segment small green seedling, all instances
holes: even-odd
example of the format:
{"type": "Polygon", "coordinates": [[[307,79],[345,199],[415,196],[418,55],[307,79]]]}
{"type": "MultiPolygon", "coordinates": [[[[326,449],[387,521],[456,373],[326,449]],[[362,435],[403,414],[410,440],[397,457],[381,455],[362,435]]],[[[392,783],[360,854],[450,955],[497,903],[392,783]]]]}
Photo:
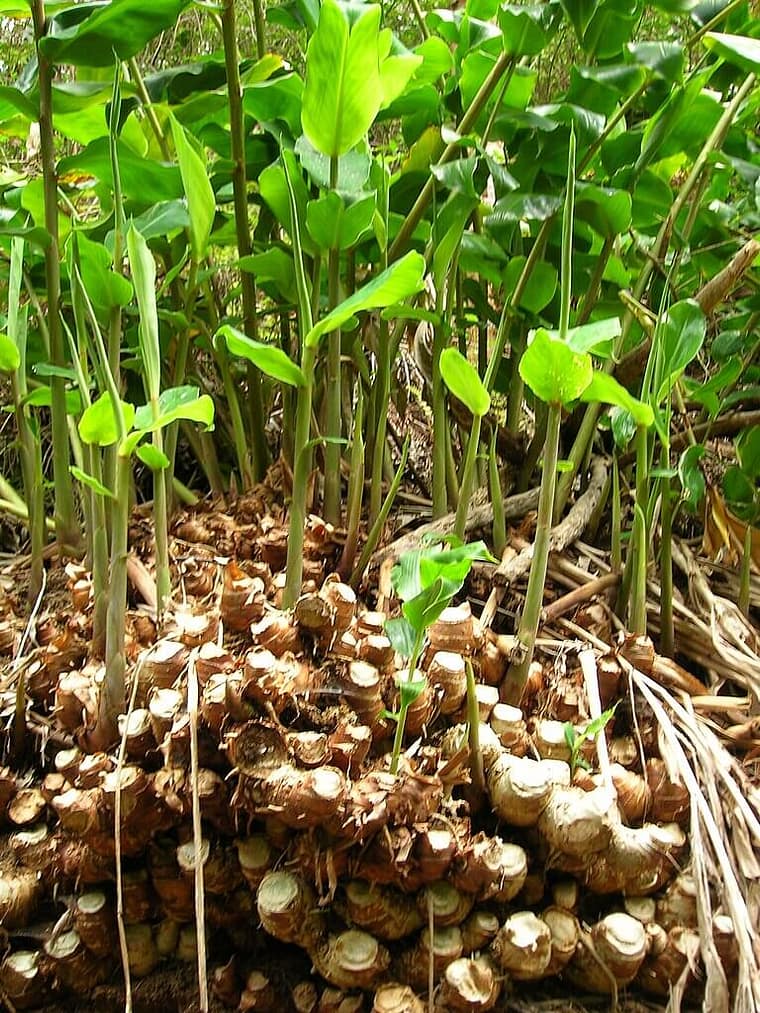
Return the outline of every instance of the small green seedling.
{"type": "Polygon", "coordinates": [[[402,617],[386,620],[385,630],[395,650],[408,660],[406,678],[397,677],[400,698],[398,713],[389,715],[397,722],[391,761],[391,773],[397,773],[408,709],[424,689],[426,684],[426,678],[415,678],[416,667],[422,652],[427,630],[438,618],[461,588],[475,560],[496,561],[482,541],[464,545],[457,536],[448,536],[446,549],[439,543],[426,545],[422,548],[405,553],[392,570],[391,578],[394,590],[402,602],[402,617]]]}
{"type": "Polygon", "coordinates": [[[617,704],[601,713],[598,717],[588,722],[584,728],[578,729],[570,722],[564,722],[564,734],[566,742],[571,751],[570,762],[571,776],[579,769],[589,769],[589,765],[581,753],[582,748],[585,742],[594,738],[605,729],[609,721],[613,718],[617,704]]]}

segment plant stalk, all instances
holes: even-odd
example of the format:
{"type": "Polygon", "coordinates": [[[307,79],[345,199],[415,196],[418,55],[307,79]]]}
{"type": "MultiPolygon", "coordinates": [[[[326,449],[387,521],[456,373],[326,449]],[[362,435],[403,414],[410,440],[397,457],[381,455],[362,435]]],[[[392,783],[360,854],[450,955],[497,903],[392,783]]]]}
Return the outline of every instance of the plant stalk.
{"type": "MultiPolygon", "coordinates": [[[[340,472],[341,446],[337,441],[342,437],[341,385],[341,330],[337,329],[329,334],[328,338],[325,434],[327,438],[324,454],[325,465],[324,484],[324,516],[328,523],[338,526],[341,521],[341,476],[340,472]]],[[[330,248],[328,260],[328,312],[338,304],[340,284],[340,249],[330,248]]],[[[339,159],[333,156],[330,160],[330,191],[337,190],[339,159]]]]}
{"type": "MultiPolygon", "coordinates": [[[[49,242],[44,251],[51,364],[60,368],[65,365],[64,346],[60,312],[60,275],[57,185],[53,124],[52,89],[53,68],[39,45],[47,29],[44,0],[31,0],[31,6],[38,66],[40,150],[42,160],[45,227],[49,235],[49,242]]],[[[77,521],[72,481],[69,469],[69,448],[64,377],[52,375],[50,379],[51,395],[51,418],[56,537],[61,555],[80,552],[81,532],[77,521]]]]}
{"type": "Polygon", "coordinates": [[[509,669],[503,685],[503,697],[505,702],[518,706],[528,679],[543,603],[543,594],[548,563],[558,456],[562,405],[549,403],[547,419],[547,434],[544,448],[543,471],[539,499],[533,556],[521,621],[517,635],[520,657],[509,669]]]}

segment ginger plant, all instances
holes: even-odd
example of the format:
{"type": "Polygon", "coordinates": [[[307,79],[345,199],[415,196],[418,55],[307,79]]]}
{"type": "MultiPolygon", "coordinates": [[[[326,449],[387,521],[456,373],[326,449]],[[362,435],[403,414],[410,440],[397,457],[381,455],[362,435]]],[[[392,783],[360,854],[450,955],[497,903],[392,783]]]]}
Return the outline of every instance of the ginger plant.
{"type": "Polygon", "coordinates": [[[426,544],[423,548],[405,553],[394,567],[391,577],[394,590],[402,602],[402,616],[385,621],[386,633],[396,651],[407,660],[406,670],[398,675],[396,680],[399,693],[399,711],[389,716],[396,722],[396,728],[390,766],[391,773],[397,774],[408,709],[424,690],[427,683],[426,678],[417,674],[417,666],[423,651],[427,630],[450,604],[463,585],[474,560],[495,561],[483,542],[464,544],[454,535],[447,539],[449,546],[443,549],[440,544],[426,544]]]}

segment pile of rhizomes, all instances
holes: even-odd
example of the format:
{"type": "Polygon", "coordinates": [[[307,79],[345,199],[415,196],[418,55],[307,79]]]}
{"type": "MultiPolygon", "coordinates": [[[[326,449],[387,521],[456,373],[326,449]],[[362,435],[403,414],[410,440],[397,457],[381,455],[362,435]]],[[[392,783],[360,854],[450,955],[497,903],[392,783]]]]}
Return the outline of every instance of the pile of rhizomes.
{"type": "MultiPolygon", "coordinates": [[[[2,991],[16,1009],[36,1008],[57,995],[79,994],[121,974],[116,909],[123,911],[122,952],[132,977],[147,975],[164,960],[196,961],[201,909],[211,989],[224,1004],[244,1010],[480,1010],[497,1009],[501,992],[558,975],[577,991],[616,995],[626,986],[663,998],[674,985],[695,998],[701,994],[700,938],[709,933],[730,989],[738,962],[734,926],[716,896],[710,925],[699,924],[689,839],[690,793],[661,755],[653,713],[629,691],[616,651],[595,656],[599,705],[616,709],[599,736],[571,752],[572,725],[581,733],[590,717],[583,672],[572,649],[534,663],[521,710],[498,701],[509,659],[507,639],[480,628],[466,601],[447,610],[431,629],[423,664],[428,686],[410,708],[399,774],[388,772],[400,662],[384,632],[384,614],[363,609],[351,588],[307,559],[307,589],[292,615],[277,608],[282,582],[263,559],[221,565],[210,558],[184,568],[189,604],[177,610],[168,634],[154,644],[152,624],[139,616],[132,624],[132,706],[121,723],[125,761],[97,748],[98,666],[86,661],[77,629],[38,629],[40,645],[25,665],[26,688],[36,712],[52,718],[44,777],[28,784],[7,769],[0,773],[0,809],[3,819],[0,919],[9,942],[0,973],[2,991]],[[307,976],[290,988],[255,960],[262,933],[302,953],[307,976]],[[475,668],[480,756],[473,756],[465,660],[475,668]],[[197,776],[191,776],[195,717],[188,709],[188,690],[197,695],[197,776]],[[46,916],[57,924],[42,942],[27,927],[46,916]],[[192,831],[193,796],[201,808],[202,838],[192,831]],[[203,866],[203,906],[198,904],[195,872],[203,866]]],[[[74,602],[87,609],[88,578],[71,569],[74,602]]],[[[639,669],[651,649],[633,644],[639,669]]]]}

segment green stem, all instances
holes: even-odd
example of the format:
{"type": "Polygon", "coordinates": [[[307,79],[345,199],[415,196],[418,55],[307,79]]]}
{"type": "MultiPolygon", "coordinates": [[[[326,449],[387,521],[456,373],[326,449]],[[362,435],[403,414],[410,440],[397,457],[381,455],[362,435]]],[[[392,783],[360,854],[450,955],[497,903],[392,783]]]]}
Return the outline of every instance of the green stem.
{"type": "Polygon", "coordinates": [[[396,497],[406,468],[411,438],[407,436],[403,445],[400,462],[392,481],[388,492],[376,519],[371,528],[358,562],[355,567],[350,580],[351,587],[356,588],[359,583],[382,534],[384,526],[396,497]]]}
{"type": "Polygon", "coordinates": [[[162,127],[159,121],[136,59],[133,57],[128,60],[128,66],[144,111],[161,152],[163,159],[167,162],[171,161],[171,156],[162,127]]]}
{"type": "MultiPolygon", "coordinates": [[[[40,148],[43,174],[44,218],[49,240],[45,248],[45,266],[48,327],[51,363],[61,369],[65,364],[64,346],[60,314],[60,273],[57,186],[53,124],[52,91],[52,66],[41,50],[40,43],[47,30],[44,0],[31,0],[38,66],[40,148]]],[[[77,522],[72,482],[69,470],[69,450],[64,377],[55,375],[50,377],[51,397],[51,419],[56,535],[61,555],[78,551],[81,541],[81,533],[77,522]]]]}
{"type": "Polygon", "coordinates": [[[263,59],[266,54],[266,34],[264,9],[262,0],[253,0],[254,20],[255,24],[257,56],[259,60],[263,59]]]}
{"type": "Polygon", "coordinates": [[[311,420],[315,348],[305,345],[303,352],[301,367],[306,379],[306,385],[298,389],[294,449],[293,492],[290,507],[290,519],[286,571],[286,584],[283,595],[283,609],[293,608],[301,593],[303,566],[303,545],[306,514],[306,496],[312,456],[309,447],[309,439],[311,420]]]}
{"type": "MultiPolygon", "coordinates": [[[[661,536],[660,559],[660,582],[661,586],[660,603],[660,652],[667,657],[673,657],[674,646],[673,595],[672,531],[673,508],[670,477],[663,477],[661,487],[661,536]]],[[[669,448],[663,443],[661,458],[663,469],[669,468],[669,448]]]]}
{"type": "Polygon", "coordinates": [[[500,559],[507,544],[506,533],[506,524],[502,490],[499,476],[497,452],[497,429],[494,424],[489,448],[488,467],[489,490],[493,513],[492,537],[494,552],[500,559]]]}
{"type": "MultiPolygon", "coordinates": [[[[396,728],[392,750],[390,769],[392,775],[397,774],[405,729],[406,719],[410,703],[403,702],[400,707],[396,719],[396,728]]],[[[416,632],[415,641],[407,670],[407,682],[413,682],[417,662],[421,653],[425,635],[425,628],[416,632]]]]}
{"type": "Polygon", "coordinates": [[[364,411],[363,406],[364,401],[361,381],[359,381],[357,402],[355,411],[350,464],[350,473],[347,503],[346,537],[338,571],[344,580],[348,579],[351,573],[355,558],[359,532],[365,469],[365,450],[362,432],[364,411]]]}
{"type": "Polygon", "coordinates": [[[389,330],[388,321],[381,318],[379,323],[377,363],[377,374],[373,389],[377,411],[377,422],[374,440],[374,451],[372,457],[372,470],[370,488],[369,514],[370,524],[374,523],[379,515],[382,493],[383,463],[385,449],[391,374],[391,359],[389,345],[389,330]]]}
{"type": "Polygon", "coordinates": [[[469,503],[472,489],[479,445],[482,416],[474,415],[471,432],[468,439],[459,491],[459,495],[455,519],[454,532],[460,539],[464,540],[469,503]]]}
{"type": "MultiPolygon", "coordinates": [[[[165,610],[170,602],[171,592],[168,533],[168,510],[167,469],[159,468],[153,472],[153,489],[154,499],[153,508],[155,539],[157,610],[157,617],[160,625],[165,610]]],[[[152,433],[152,443],[155,450],[160,454],[164,453],[162,429],[158,428],[152,433]]],[[[157,396],[151,402],[154,419],[158,418],[161,413],[157,396]]]]}
{"type": "Polygon", "coordinates": [[[115,739],[117,728],[117,717],[123,710],[125,699],[125,674],[126,668],[124,647],[127,589],[128,534],[131,484],[131,462],[128,457],[117,456],[114,493],[115,497],[111,528],[110,578],[109,582],[106,627],[105,674],[100,695],[98,725],[101,735],[110,741],[115,739]]]}
{"type": "MultiPolygon", "coordinates": [[[[325,434],[328,439],[325,447],[324,504],[324,518],[330,523],[337,526],[341,521],[341,476],[340,472],[341,456],[341,447],[338,441],[342,434],[341,387],[341,330],[337,329],[329,334],[328,338],[325,434]]],[[[329,250],[328,269],[328,312],[338,304],[340,283],[340,249],[334,248],[329,250]]],[[[330,160],[330,190],[337,190],[339,159],[333,156],[330,160]]]]}
{"type": "Polygon", "coordinates": [[[446,440],[448,428],[448,415],[445,397],[445,388],[440,369],[440,356],[446,345],[448,333],[442,310],[443,298],[440,292],[437,298],[436,313],[438,321],[435,325],[432,350],[431,389],[433,417],[432,501],[432,518],[436,519],[446,514],[448,508],[446,478],[446,440]]]}
{"type": "MultiPolygon", "coordinates": [[[[502,53],[465,112],[456,129],[460,136],[468,133],[479,117],[502,77],[516,58],[508,54],[502,53]]],[[[435,187],[435,178],[431,173],[402,226],[389,248],[389,261],[393,261],[405,252],[415,230],[425,213],[432,198],[435,187]]],[[[457,142],[446,146],[436,165],[441,166],[452,160],[460,152],[460,146],[457,142]]]]}
{"type": "Polygon", "coordinates": [[[612,464],[612,486],[611,519],[612,526],[611,539],[611,569],[616,572],[620,572],[622,565],[622,529],[620,475],[618,456],[614,454],[612,464]]]}
{"type": "MultiPolygon", "coordinates": [[[[221,17],[230,119],[231,152],[233,163],[232,177],[234,210],[238,257],[250,256],[252,249],[248,205],[245,145],[244,117],[235,13],[235,0],[224,0],[221,17]]],[[[252,367],[248,372],[253,458],[252,465],[247,451],[240,462],[242,482],[245,488],[249,488],[254,481],[263,478],[268,462],[268,452],[265,436],[263,398],[259,371],[252,367]]],[[[243,331],[254,340],[258,340],[259,328],[255,277],[250,271],[241,271],[240,275],[243,310],[243,331]]],[[[266,53],[261,0],[254,0],[254,16],[256,20],[256,36],[259,59],[266,53]]]]}
{"type": "Polygon", "coordinates": [[[521,620],[517,635],[521,656],[517,662],[511,665],[506,677],[503,692],[505,702],[518,706],[527,681],[543,604],[543,595],[548,562],[559,445],[561,418],[561,405],[551,403],[548,407],[547,432],[544,450],[543,471],[540,491],[532,562],[521,620]]]}
{"type": "Polygon", "coordinates": [[[646,522],[643,512],[637,502],[634,507],[634,520],[632,544],[631,549],[633,553],[632,577],[633,587],[632,591],[630,628],[632,633],[642,636],[646,634],[647,621],[646,614],[646,587],[647,565],[646,522]]]}
{"type": "Polygon", "coordinates": [[[424,15],[418,0],[409,0],[414,18],[420,30],[423,40],[429,39],[430,35],[429,31],[425,22],[424,15]]]}

